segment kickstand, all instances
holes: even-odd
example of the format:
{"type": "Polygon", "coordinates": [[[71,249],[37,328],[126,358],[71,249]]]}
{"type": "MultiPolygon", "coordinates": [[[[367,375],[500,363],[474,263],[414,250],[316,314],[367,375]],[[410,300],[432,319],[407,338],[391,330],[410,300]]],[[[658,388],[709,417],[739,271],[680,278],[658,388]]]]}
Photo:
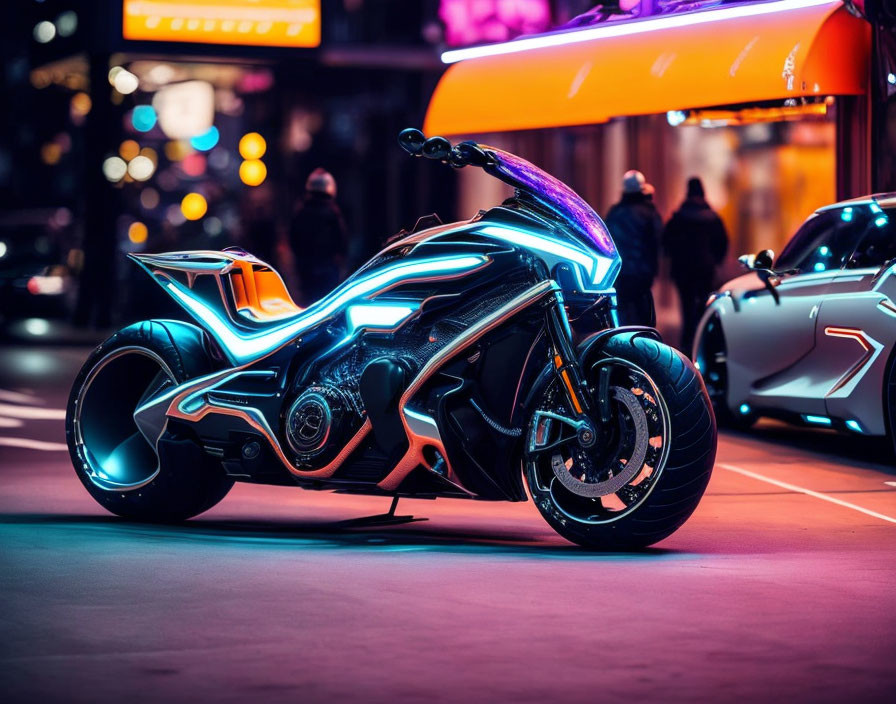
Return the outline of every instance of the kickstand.
{"type": "Polygon", "coordinates": [[[399,500],[399,496],[394,496],[388,513],[381,514],[340,521],[334,525],[344,528],[389,525],[394,525],[429,520],[426,518],[418,518],[411,515],[395,515],[395,511],[399,500]]]}

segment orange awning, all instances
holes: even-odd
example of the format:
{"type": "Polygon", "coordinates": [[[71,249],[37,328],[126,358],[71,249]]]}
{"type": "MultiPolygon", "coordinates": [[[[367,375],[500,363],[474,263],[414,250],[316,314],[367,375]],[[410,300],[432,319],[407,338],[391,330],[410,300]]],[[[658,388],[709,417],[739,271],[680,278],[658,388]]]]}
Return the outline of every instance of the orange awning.
{"type": "Polygon", "coordinates": [[[441,79],[431,99],[425,121],[425,133],[455,135],[599,123],[615,117],[810,96],[863,94],[867,90],[870,53],[870,25],[835,3],[752,17],[735,18],[619,36],[600,37],[580,42],[465,60],[451,65],[441,79]]]}

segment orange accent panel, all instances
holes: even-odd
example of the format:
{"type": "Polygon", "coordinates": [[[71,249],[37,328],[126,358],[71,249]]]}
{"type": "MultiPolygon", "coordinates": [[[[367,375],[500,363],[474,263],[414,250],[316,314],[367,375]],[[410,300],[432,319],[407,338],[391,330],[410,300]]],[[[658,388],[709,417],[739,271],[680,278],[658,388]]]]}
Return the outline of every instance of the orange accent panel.
{"type": "Polygon", "coordinates": [[[250,261],[234,260],[234,268],[230,276],[237,310],[248,310],[257,318],[262,319],[300,313],[302,309],[293,302],[280,275],[271,269],[256,270],[250,261]]]}
{"type": "Polygon", "coordinates": [[[424,125],[425,133],[456,135],[600,123],[615,117],[810,96],[857,95],[867,92],[870,53],[870,25],[840,7],[822,6],[750,18],[739,18],[686,27],[665,29],[628,36],[600,38],[569,45],[534,49],[518,53],[470,59],[451,65],[441,79],[431,99],[424,125]]]}
{"type": "Polygon", "coordinates": [[[292,300],[283,281],[275,271],[270,270],[254,271],[254,280],[260,308],[269,314],[278,315],[302,311],[292,300]]]}
{"type": "Polygon", "coordinates": [[[243,278],[241,272],[233,272],[230,277],[235,299],[236,306],[238,310],[250,307],[245,287],[243,283],[243,278]]]}
{"type": "Polygon", "coordinates": [[[320,45],[321,29],[320,0],[156,0],[123,0],[123,38],[131,40],[140,40],[263,46],[302,47],[316,47],[320,45]]]}

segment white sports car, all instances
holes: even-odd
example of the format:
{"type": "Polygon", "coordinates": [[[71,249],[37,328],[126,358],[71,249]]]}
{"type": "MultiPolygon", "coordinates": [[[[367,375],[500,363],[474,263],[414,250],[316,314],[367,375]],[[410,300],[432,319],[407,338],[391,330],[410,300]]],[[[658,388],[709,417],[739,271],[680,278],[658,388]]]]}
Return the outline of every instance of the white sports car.
{"type": "Polygon", "coordinates": [[[896,416],[896,374],[893,354],[896,331],[896,192],[853,199],[819,209],[801,226],[776,259],[770,249],[740,260],[751,271],[730,281],[710,297],[696,335],[693,357],[702,373],[720,419],[746,426],[762,415],[851,433],[894,437],[893,421],[896,416]]]}

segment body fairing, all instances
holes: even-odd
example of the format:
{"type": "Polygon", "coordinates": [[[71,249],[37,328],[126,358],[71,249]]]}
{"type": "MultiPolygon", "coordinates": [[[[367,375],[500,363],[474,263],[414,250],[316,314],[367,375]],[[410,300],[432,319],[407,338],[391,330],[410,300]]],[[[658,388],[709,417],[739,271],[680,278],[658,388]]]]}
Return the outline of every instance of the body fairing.
{"type": "MultiPolygon", "coordinates": [[[[324,299],[296,313],[259,320],[236,308],[229,274],[234,268],[230,259],[249,255],[218,253],[133,256],[206,332],[223,359],[221,373],[203,394],[195,394],[168,414],[177,422],[189,422],[206,446],[223,454],[224,462],[244,463],[227,449],[235,446],[234,418],[241,420],[246,437],[260,432],[270,444],[272,455],[294,480],[332,487],[367,484],[367,491],[395,491],[395,486],[376,488],[378,476],[367,468],[385,460],[365,429],[366,411],[359,390],[360,374],[367,364],[383,356],[398,361],[413,379],[429,360],[471,327],[539,283],[547,285],[546,293],[564,297],[571,318],[602,300],[610,309],[613,289],[606,287],[618,269],[618,257],[597,252],[539,211],[513,201],[466,221],[410,233],[393,241],[324,299]],[[348,406],[341,443],[359,437],[355,450],[346,457],[323,457],[311,466],[297,466],[284,439],[284,410],[301,389],[321,385],[340,389],[348,406]],[[331,468],[326,461],[339,459],[338,467],[331,468]]],[[[501,447],[503,457],[512,457],[521,431],[520,388],[549,363],[548,354],[536,345],[545,316],[535,305],[476,340],[477,358],[469,363],[459,352],[409,400],[406,418],[417,412],[438,420],[447,469],[444,476],[428,475],[427,482],[414,484],[411,471],[403,483],[417,494],[450,492],[482,498],[524,500],[518,468],[509,464],[487,472],[470,448],[501,447]],[[463,384],[442,383],[453,373],[465,379],[463,384]]]]}

